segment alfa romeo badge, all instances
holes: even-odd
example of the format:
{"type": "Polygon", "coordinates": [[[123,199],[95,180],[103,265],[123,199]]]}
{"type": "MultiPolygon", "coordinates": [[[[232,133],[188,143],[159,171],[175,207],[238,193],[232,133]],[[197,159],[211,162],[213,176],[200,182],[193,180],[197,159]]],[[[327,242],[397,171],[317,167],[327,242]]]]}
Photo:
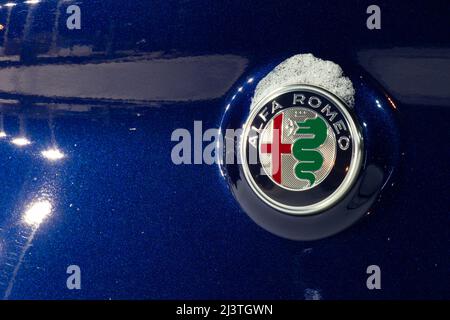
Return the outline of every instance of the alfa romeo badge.
{"type": "Polygon", "coordinates": [[[270,206],[282,212],[293,215],[307,215],[314,214],[331,207],[339,201],[353,185],[360,169],[362,156],[362,139],[359,128],[349,109],[341,99],[324,89],[308,85],[289,85],[267,95],[254,105],[244,127],[240,152],[244,175],[252,189],[260,199],[270,206]]]}

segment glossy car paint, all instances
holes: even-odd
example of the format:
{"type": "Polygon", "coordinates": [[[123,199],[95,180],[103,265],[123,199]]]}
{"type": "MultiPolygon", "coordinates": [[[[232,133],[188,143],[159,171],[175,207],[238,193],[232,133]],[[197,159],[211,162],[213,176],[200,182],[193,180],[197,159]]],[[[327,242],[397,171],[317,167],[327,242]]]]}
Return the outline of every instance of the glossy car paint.
{"type": "MultiPolygon", "coordinates": [[[[0,75],[1,112],[5,137],[0,138],[0,175],[2,183],[0,202],[0,294],[7,299],[190,299],[194,298],[327,299],[449,298],[449,239],[448,167],[450,99],[449,84],[450,44],[447,2],[376,2],[382,8],[382,29],[371,31],[366,28],[368,2],[303,1],[260,3],[249,1],[77,1],[82,13],[81,31],[66,29],[66,9],[72,2],[60,0],[0,8],[1,38],[0,75]],[[358,93],[367,108],[377,108],[371,90],[386,93],[384,103],[395,104],[395,112],[364,110],[369,123],[398,123],[397,135],[384,137],[387,149],[399,150],[397,165],[369,215],[340,234],[319,241],[301,242],[282,239],[260,228],[242,211],[217,165],[173,165],[171,133],[177,128],[188,128],[192,134],[195,120],[201,120],[204,128],[220,128],[228,101],[249,77],[261,77],[282,60],[297,53],[307,53],[339,63],[347,74],[365,74],[369,88],[358,93]],[[40,225],[28,225],[25,216],[36,203],[51,204],[51,212],[40,225]],[[382,290],[366,289],[366,267],[376,264],[382,269],[382,290]],[[82,273],[82,290],[67,290],[67,266],[78,265],[82,273]],[[51,162],[40,152],[56,146],[66,157],[51,162]],[[31,144],[20,147],[11,142],[17,137],[26,137],[31,144]]],[[[388,126],[379,128],[379,135],[393,130],[388,126]]],[[[385,161],[386,152],[381,152],[379,162],[385,161]]]]}

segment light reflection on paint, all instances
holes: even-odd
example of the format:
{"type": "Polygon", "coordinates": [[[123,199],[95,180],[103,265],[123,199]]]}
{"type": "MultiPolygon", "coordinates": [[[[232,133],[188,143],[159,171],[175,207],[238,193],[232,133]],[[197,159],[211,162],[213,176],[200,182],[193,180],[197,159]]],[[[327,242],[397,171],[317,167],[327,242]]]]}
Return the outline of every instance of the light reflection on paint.
{"type": "Polygon", "coordinates": [[[56,148],[51,148],[41,152],[41,153],[43,157],[50,161],[55,161],[63,159],[65,156],[65,154],[58,149],[56,148]]]}
{"type": "Polygon", "coordinates": [[[382,108],[381,104],[379,100],[375,100],[377,107],[381,109],[382,108]]]}
{"type": "Polygon", "coordinates": [[[397,109],[397,107],[393,100],[389,97],[387,95],[387,99],[392,107],[395,109],[397,109]]]}
{"type": "Polygon", "coordinates": [[[49,217],[52,212],[53,207],[51,202],[47,199],[43,198],[38,198],[30,204],[26,209],[22,216],[22,222],[30,227],[27,229],[28,235],[24,235],[25,230],[21,234],[22,238],[26,239],[26,243],[22,248],[19,255],[18,254],[18,259],[14,266],[14,269],[10,278],[6,289],[4,294],[3,299],[7,300],[9,297],[13,289],[17,275],[24,260],[25,255],[31,246],[35,235],[41,223],[49,217]]]}
{"type": "Polygon", "coordinates": [[[28,209],[25,212],[23,216],[23,221],[28,225],[34,227],[38,227],[50,214],[52,210],[52,206],[49,200],[38,200],[30,205],[28,209]]]}
{"type": "Polygon", "coordinates": [[[21,147],[27,146],[27,145],[31,144],[31,141],[25,137],[18,137],[11,140],[11,142],[15,145],[21,147]]]}

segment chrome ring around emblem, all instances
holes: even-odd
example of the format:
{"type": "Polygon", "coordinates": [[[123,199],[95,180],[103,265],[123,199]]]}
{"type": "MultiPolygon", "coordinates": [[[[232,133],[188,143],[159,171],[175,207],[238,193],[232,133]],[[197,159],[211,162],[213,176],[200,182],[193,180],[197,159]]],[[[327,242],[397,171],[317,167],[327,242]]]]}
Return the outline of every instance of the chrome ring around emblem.
{"type": "MultiPolygon", "coordinates": [[[[329,208],[336,204],[350,190],[358,176],[361,167],[362,161],[363,139],[355,118],[352,115],[345,103],[339,98],[333,94],[322,88],[310,85],[297,84],[299,85],[291,85],[279,88],[268,94],[262,98],[254,105],[246,122],[245,123],[240,145],[241,162],[243,169],[243,173],[251,188],[259,198],[272,208],[291,215],[307,215],[316,214],[329,208]],[[307,190],[278,191],[277,195],[284,192],[286,193],[291,192],[288,196],[294,199],[301,196],[306,199],[314,199],[312,203],[306,201],[302,204],[298,203],[293,204],[283,199],[278,199],[262,188],[262,183],[256,181],[255,175],[250,168],[248,158],[247,150],[249,146],[249,135],[252,129],[255,119],[266,106],[286,94],[298,94],[302,93],[311,94],[324,100],[329,101],[333,108],[339,112],[339,116],[343,122],[337,127],[341,127],[343,123],[347,130],[351,147],[351,155],[349,154],[346,161],[342,161],[333,164],[331,171],[339,171],[342,179],[334,178],[325,178],[331,181],[327,187],[328,193],[322,192],[319,197],[317,194],[320,184],[314,185],[310,182],[312,187],[307,190]],[[309,197],[308,192],[315,192],[314,196],[309,197]]],[[[330,109],[326,109],[327,115],[332,114],[330,109]]],[[[285,108],[302,107],[289,105],[285,108]]],[[[271,187],[277,188],[276,183],[271,187]]],[[[312,105],[307,107],[318,107],[312,105]]],[[[334,127],[334,130],[340,131],[334,127]]],[[[259,177],[261,180],[265,177],[259,177]]]]}

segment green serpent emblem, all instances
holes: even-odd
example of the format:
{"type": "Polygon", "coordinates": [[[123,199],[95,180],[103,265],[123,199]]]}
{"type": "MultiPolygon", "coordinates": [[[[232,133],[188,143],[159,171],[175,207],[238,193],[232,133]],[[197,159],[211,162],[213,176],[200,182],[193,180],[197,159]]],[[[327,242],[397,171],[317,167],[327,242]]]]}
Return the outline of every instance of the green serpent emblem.
{"type": "Polygon", "coordinates": [[[315,135],[312,137],[304,138],[300,138],[295,141],[293,146],[292,153],[295,159],[299,161],[295,166],[295,175],[300,179],[308,180],[311,186],[315,183],[316,178],[313,172],[318,170],[322,167],[324,159],[320,152],[316,151],[316,149],[325,142],[327,135],[327,124],[320,118],[318,117],[313,119],[308,119],[302,122],[297,122],[299,128],[296,132],[296,134],[304,134],[315,135]]]}

